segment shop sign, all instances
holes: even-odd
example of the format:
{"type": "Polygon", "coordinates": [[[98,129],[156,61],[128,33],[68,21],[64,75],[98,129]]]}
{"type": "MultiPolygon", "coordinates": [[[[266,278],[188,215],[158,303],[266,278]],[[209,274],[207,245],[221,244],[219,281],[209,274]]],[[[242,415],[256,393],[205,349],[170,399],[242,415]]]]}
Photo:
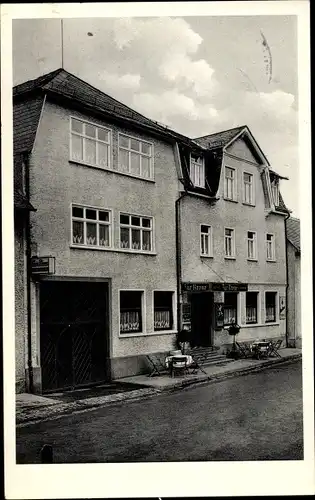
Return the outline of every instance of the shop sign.
{"type": "Polygon", "coordinates": [[[55,272],[55,257],[49,256],[37,257],[37,256],[31,258],[31,268],[32,274],[37,275],[41,275],[54,274],[55,272]]]}
{"type": "Polygon", "coordinates": [[[182,285],[182,290],[188,292],[204,292],[208,291],[219,292],[237,292],[248,291],[248,285],[244,283],[215,283],[207,282],[209,283],[191,282],[183,282],[182,285]]]}

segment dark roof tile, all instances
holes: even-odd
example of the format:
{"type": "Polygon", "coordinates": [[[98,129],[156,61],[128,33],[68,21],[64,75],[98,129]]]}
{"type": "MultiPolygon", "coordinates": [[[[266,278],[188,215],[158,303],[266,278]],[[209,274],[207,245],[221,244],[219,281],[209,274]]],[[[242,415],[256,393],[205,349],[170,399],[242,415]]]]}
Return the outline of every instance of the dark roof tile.
{"type": "Polygon", "coordinates": [[[295,247],[297,251],[300,251],[300,220],[296,218],[292,217],[289,217],[286,221],[287,237],[288,241],[295,247]]]}
{"type": "Polygon", "coordinates": [[[226,146],[231,140],[239,134],[242,130],[248,128],[244,125],[231,129],[208,135],[204,136],[194,139],[198,143],[210,149],[213,149],[226,146]]]}

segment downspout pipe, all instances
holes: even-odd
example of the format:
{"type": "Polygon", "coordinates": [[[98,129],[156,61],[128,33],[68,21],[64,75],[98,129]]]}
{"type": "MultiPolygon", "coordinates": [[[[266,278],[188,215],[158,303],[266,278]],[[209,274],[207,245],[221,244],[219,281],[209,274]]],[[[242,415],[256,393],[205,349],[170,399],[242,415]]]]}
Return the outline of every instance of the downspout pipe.
{"type": "Polygon", "coordinates": [[[175,213],[176,221],[175,219],[176,235],[176,268],[177,290],[177,324],[178,334],[181,330],[181,290],[182,268],[182,242],[181,219],[181,201],[187,194],[186,190],[175,200],[175,213]]]}
{"type": "MultiPolygon", "coordinates": [[[[31,298],[31,246],[30,223],[30,212],[28,209],[26,219],[26,265],[27,287],[27,351],[27,355],[29,390],[30,393],[33,393],[34,389],[34,379],[32,361],[32,337],[31,333],[32,323],[31,298]]],[[[29,160],[27,155],[23,157],[25,164],[25,191],[28,202],[30,199],[30,190],[29,167],[29,160]]]]}
{"type": "Polygon", "coordinates": [[[287,349],[289,347],[288,334],[288,294],[289,285],[288,258],[288,249],[287,230],[287,226],[286,222],[290,216],[290,213],[288,213],[284,220],[285,234],[285,241],[286,269],[286,345],[287,349]]]}

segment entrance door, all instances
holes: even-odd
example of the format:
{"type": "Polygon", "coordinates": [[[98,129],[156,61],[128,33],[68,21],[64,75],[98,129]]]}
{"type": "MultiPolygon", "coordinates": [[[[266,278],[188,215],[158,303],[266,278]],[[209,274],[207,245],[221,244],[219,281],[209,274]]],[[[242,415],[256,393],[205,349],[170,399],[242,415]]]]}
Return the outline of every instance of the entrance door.
{"type": "Polygon", "coordinates": [[[42,388],[43,392],[76,387],[97,383],[108,379],[108,368],[107,364],[108,350],[108,283],[94,282],[60,281],[47,281],[40,284],[40,336],[41,348],[42,388]]]}
{"type": "Polygon", "coordinates": [[[191,293],[191,318],[192,338],[192,342],[193,346],[202,346],[207,347],[212,345],[212,319],[213,297],[213,293],[207,292],[209,293],[191,293]]]}

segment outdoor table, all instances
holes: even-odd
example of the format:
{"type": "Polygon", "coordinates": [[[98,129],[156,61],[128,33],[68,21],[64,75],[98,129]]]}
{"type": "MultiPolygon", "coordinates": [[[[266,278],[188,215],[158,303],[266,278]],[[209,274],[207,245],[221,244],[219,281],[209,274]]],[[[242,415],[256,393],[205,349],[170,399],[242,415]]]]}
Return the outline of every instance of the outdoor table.
{"type": "Polygon", "coordinates": [[[269,354],[271,346],[271,344],[269,341],[255,340],[251,346],[251,351],[253,352],[255,356],[260,357],[261,355],[265,355],[267,357],[269,354]]]}
{"type": "Polygon", "coordinates": [[[182,363],[178,362],[177,363],[178,366],[182,366],[182,367],[186,366],[189,367],[189,365],[193,364],[193,360],[192,356],[188,355],[173,355],[175,356],[170,356],[166,357],[165,361],[165,365],[168,369],[170,366],[171,362],[174,357],[177,359],[182,358],[182,363]]]}

